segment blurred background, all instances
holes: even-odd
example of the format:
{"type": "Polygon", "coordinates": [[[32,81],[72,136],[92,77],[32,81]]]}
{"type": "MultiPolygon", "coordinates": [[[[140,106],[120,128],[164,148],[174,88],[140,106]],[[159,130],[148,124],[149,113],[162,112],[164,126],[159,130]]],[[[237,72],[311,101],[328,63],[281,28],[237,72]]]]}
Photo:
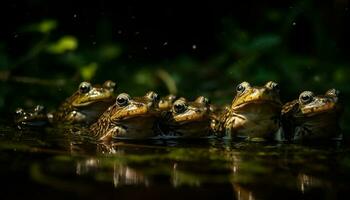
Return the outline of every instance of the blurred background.
{"type": "MultiPolygon", "coordinates": [[[[152,2],[142,3],[135,1],[98,1],[89,3],[82,1],[56,1],[28,0],[24,1],[2,1],[0,9],[0,109],[5,115],[11,115],[17,107],[30,107],[36,104],[43,104],[52,110],[76,90],[80,82],[85,80],[100,84],[109,79],[117,82],[117,92],[126,92],[132,95],[142,95],[149,90],[154,90],[163,95],[172,93],[192,99],[199,95],[206,95],[215,103],[222,104],[229,103],[234,95],[235,86],[242,81],[247,81],[254,85],[260,85],[272,80],[280,83],[282,102],[293,100],[304,90],[311,90],[319,94],[330,88],[337,88],[342,92],[344,102],[349,101],[350,82],[349,53],[350,17],[349,2],[345,0],[330,0],[326,1],[308,0],[265,1],[251,0],[238,3],[231,3],[216,1],[196,3],[176,1],[152,2]]],[[[344,122],[350,117],[347,107],[342,122],[345,129],[350,127],[344,122]]]]}

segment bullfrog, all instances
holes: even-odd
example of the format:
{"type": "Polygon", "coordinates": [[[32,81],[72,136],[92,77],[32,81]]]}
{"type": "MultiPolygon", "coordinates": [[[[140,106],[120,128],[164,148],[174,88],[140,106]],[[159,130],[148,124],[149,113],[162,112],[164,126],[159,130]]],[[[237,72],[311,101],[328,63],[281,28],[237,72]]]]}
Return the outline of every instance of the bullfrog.
{"type": "Polygon", "coordinates": [[[340,138],[340,127],[338,122],[342,111],[342,108],[339,103],[339,91],[335,89],[330,89],[323,95],[316,95],[311,91],[305,91],[300,94],[298,99],[287,103],[283,107],[281,112],[284,131],[287,139],[292,140],[308,140],[340,138]]]}
{"type": "Polygon", "coordinates": [[[18,108],[15,113],[15,122],[17,126],[17,127],[21,129],[24,126],[37,127],[44,126],[48,124],[49,124],[49,120],[48,120],[46,108],[42,105],[36,105],[33,109],[27,110],[22,109],[24,108],[18,108]]]}
{"type": "Polygon", "coordinates": [[[122,93],[118,95],[114,104],[107,109],[95,123],[90,126],[90,130],[93,136],[99,140],[104,141],[109,141],[113,138],[122,139],[145,139],[150,138],[156,135],[154,128],[155,123],[160,113],[158,106],[159,104],[159,97],[157,93],[151,91],[140,97],[132,97],[126,93],[122,93]]]}
{"type": "Polygon", "coordinates": [[[114,102],[113,93],[115,85],[113,81],[108,80],[101,86],[93,86],[88,82],[84,82],[80,83],[77,91],[73,95],[68,98],[61,104],[56,112],[54,112],[50,119],[55,122],[72,124],[77,123],[82,123],[89,124],[97,120],[97,118],[114,102]]]}
{"type": "Polygon", "coordinates": [[[165,113],[162,118],[160,127],[163,133],[167,136],[177,136],[183,138],[197,138],[210,136],[211,110],[209,100],[203,96],[199,96],[193,101],[188,101],[184,98],[180,98],[173,103],[171,110],[165,113]]]}
{"type": "Polygon", "coordinates": [[[170,110],[174,102],[177,98],[175,95],[170,94],[160,99],[159,104],[159,109],[162,111],[166,111],[170,110]]]}
{"type": "Polygon", "coordinates": [[[236,88],[236,94],[230,106],[225,108],[219,119],[219,121],[215,129],[219,134],[229,138],[233,137],[244,138],[250,140],[261,140],[274,139],[280,131],[280,114],[282,105],[279,94],[279,87],[277,83],[270,81],[263,86],[252,86],[247,82],[240,83],[236,88]]]}

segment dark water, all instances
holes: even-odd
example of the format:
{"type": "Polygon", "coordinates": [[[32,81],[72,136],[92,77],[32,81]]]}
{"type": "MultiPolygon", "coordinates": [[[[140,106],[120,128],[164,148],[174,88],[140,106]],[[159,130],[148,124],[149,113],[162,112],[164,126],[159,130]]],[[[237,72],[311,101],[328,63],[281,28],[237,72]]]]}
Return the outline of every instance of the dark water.
{"type": "Polygon", "coordinates": [[[13,127],[2,125],[0,131],[0,159],[1,199],[24,198],[48,199],[79,198],[100,199],[104,198],[127,199],[259,199],[346,199],[350,185],[350,149],[344,143],[337,143],[305,145],[297,144],[253,143],[226,141],[217,139],[189,141],[179,140],[127,141],[117,141],[112,144],[97,144],[77,135],[73,135],[68,131],[55,128],[48,128],[44,130],[19,130],[13,127]]]}

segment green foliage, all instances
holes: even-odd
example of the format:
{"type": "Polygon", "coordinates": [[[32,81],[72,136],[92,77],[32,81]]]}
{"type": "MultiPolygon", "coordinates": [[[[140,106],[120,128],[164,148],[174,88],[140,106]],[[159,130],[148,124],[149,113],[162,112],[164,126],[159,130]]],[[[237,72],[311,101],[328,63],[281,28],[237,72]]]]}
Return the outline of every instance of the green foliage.
{"type": "Polygon", "coordinates": [[[51,32],[57,28],[58,24],[56,20],[50,19],[45,19],[40,22],[26,26],[22,29],[25,31],[32,32],[39,32],[45,34],[47,34],[51,32]]]}
{"type": "Polygon", "coordinates": [[[90,64],[80,67],[80,71],[81,77],[85,80],[91,80],[95,74],[96,71],[98,67],[97,63],[90,63],[90,64]]]}
{"type": "Polygon", "coordinates": [[[72,51],[77,49],[78,45],[78,41],[75,37],[71,36],[63,36],[63,37],[58,40],[58,41],[51,44],[48,44],[47,51],[54,54],[61,54],[66,52],[67,51],[72,51]]]}
{"type": "MultiPolygon", "coordinates": [[[[49,90],[52,99],[56,101],[62,100],[73,91],[81,80],[90,80],[95,83],[101,83],[107,79],[115,80],[122,91],[140,95],[149,90],[155,90],[164,95],[171,92],[190,98],[200,95],[205,95],[211,98],[213,102],[229,103],[233,96],[234,86],[242,81],[248,81],[255,85],[264,83],[270,80],[274,80],[280,83],[283,101],[288,101],[295,98],[302,90],[312,90],[316,93],[321,93],[330,88],[337,88],[341,90],[345,99],[349,99],[349,60],[341,56],[335,43],[336,39],[330,32],[329,24],[323,19],[330,13],[322,13],[322,9],[314,9],[314,1],[296,1],[289,9],[268,8],[263,12],[256,27],[247,26],[238,19],[228,16],[221,19],[221,28],[217,30],[216,43],[220,48],[206,58],[196,59],[190,54],[179,54],[170,60],[166,59],[151,60],[146,63],[141,59],[128,57],[130,51],[128,46],[123,46],[113,38],[111,21],[105,18],[97,22],[96,38],[88,39],[82,35],[75,35],[59,27],[63,22],[53,19],[44,19],[32,24],[22,24],[18,29],[21,33],[29,38],[27,51],[15,56],[8,54],[6,41],[0,41],[0,70],[0,76],[5,82],[9,80],[7,75],[33,78],[38,79],[25,86],[35,90],[47,83],[51,83],[55,89],[58,82],[67,84],[57,90],[49,90]],[[303,36],[295,37],[301,21],[309,30],[308,35],[309,49],[294,49],[304,42],[303,36]]],[[[15,90],[8,89],[0,94],[0,108],[9,103],[8,109],[12,109],[23,103],[19,101],[11,101],[16,94],[15,90]]],[[[20,95],[30,97],[32,103],[38,99],[46,102],[48,98],[39,91],[35,92],[27,90],[20,95]]],[[[6,83],[3,87],[7,88],[11,85],[6,83]]],[[[9,79],[17,83],[15,78],[9,79]]],[[[345,116],[349,116],[347,109],[345,116]]]]}

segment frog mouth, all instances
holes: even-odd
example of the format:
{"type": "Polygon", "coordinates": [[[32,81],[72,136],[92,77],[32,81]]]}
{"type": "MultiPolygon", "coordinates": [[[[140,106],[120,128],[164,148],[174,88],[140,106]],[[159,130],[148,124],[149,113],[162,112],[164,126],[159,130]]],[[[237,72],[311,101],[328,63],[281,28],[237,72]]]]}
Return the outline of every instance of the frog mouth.
{"type": "Polygon", "coordinates": [[[91,98],[81,102],[73,103],[71,104],[75,107],[82,107],[92,105],[97,103],[108,102],[113,100],[110,95],[107,95],[102,97],[96,98],[91,98]]]}
{"type": "Polygon", "coordinates": [[[282,106],[281,102],[279,101],[263,99],[259,99],[257,100],[253,100],[245,101],[241,103],[234,106],[233,110],[236,110],[241,109],[246,107],[255,106],[269,106],[275,108],[281,108],[282,106]]]}

